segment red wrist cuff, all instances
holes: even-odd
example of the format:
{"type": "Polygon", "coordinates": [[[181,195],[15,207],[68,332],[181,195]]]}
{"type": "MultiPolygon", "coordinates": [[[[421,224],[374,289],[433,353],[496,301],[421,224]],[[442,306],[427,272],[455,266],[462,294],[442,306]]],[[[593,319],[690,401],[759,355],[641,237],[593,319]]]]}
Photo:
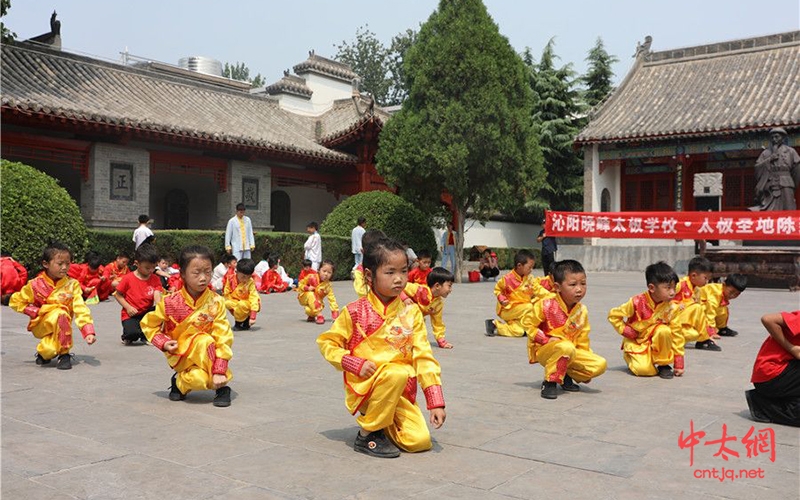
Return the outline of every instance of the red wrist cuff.
{"type": "Polygon", "coordinates": [[[343,370],[354,374],[359,375],[363,366],[366,361],[366,359],[355,356],[349,355],[344,355],[341,362],[343,370]]]}
{"type": "Polygon", "coordinates": [[[23,309],[23,313],[27,315],[32,319],[36,318],[38,315],[40,308],[32,304],[27,306],[23,309]]]}
{"type": "Polygon", "coordinates": [[[172,338],[162,333],[160,333],[152,337],[151,344],[158,349],[164,351],[164,344],[172,338]]]}
{"type": "Polygon", "coordinates": [[[220,374],[224,375],[227,373],[228,365],[228,360],[217,357],[214,361],[212,368],[212,374],[220,374]]]}
{"type": "Polygon", "coordinates": [[[441,385],[434,385],[427,387],[423,390],[427,403],[427,409],[441,408],[445,407],[445,404],[441,385]]]}
{"type": "Polygon", "coordinates": [[[337,310],[335,310],[331,312],[331,316],[333,320],[336,320],[339,316],[339,311],[337,310]]]}
{"type": "Polygon", "coordinates": [[[543,345],[547,343],[550,337],[544,334],[541,330],[537,330],[537,331],[534,337],[534,341],[535,343],[543,345]]]}
{"type": "Polygon", "coordinates": [[[502,294],[501,294],[497,296],[498,303],[499,302],[503,302],[508,300],[506,296],[502,294]]]}
{"type": "Polygon", "coordinates": [[[250,321],[255,321],[257,317],[257,312],[255,311],[251,311],[250,316],[250,321]]]}
{"type": "Polygon", "coordinates": [[[685,367],[685,359],[683,355],[677,355],[675,356],[674,357],[674,367],[677,371],[677,369],[683,370],[685,367]]]}
{"type": "Polygon", "coordinates": [[[90,323],[85,325],[80,329],[81,333],[81,334],[84,339],[90,335],[96,336],[95,330],[93,324],[90,323]]]}
{"type": "Polygon", "coordinates": [[[632,340],[637,338],[639,333],[635,331],[630,325],[626,325],[624,329],[623,328],[622,336],[632,340]]]}

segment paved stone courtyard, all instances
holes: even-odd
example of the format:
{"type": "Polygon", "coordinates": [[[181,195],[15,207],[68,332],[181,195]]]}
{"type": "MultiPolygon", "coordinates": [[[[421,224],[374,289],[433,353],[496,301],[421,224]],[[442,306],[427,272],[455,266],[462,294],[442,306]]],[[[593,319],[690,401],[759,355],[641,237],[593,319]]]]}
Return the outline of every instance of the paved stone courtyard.
{"type": "MultiPolygon", "coordinates": [[[[444,312],[453,351],[433,349],[442,366],[448,420],[442,429],[433,431],[434,450],[390,460],[372,459],[351,450],[357,426],[344,407],[340,375],[319,355],[314,338],[327,327],[306,323],[293,293],[264,296],[264,309],[253,331],[236,333],[232,363],[234,399],[230,409],[211,406],[212,392],[191,394],[185,402],[170,402],[166,397],[171,373],[162,355],[150,346],[121,346],[119,308],[114,301],[92,306],[99,339],[93,347],[76,341],[74,370],[66,372],[34,365],[35,340],[25,331],[26,317],[2,307],[2,498],[15,499],[96,499],[449,498],[503,499],[558,498],[799,498],[800,431],[794,428],[750,422],[744,398],[754,357],[766,334],[758,320],[764,312],[800,309],[800,294],[781,290],[748,289],[731,307],[731,324],[741,335],[721,340],[722,353],[687,350],[687,374],[672,380],[629,376],[619,351],[620,338],[605,320],[606,311],[644,288],[641,273],[590,273],[588,298],[594,350],[609,360],[608,372],[578,393],[562,394],[553,402],[539,397],[543,368],[527,364],[525,339],[488,338],[483,335],[483,320],[494,315],[493,283],[456,285],[444,312]],[[743,440],[750,428],[774,430],[774,447],[762,446],[749,455],[743,440]],[[691,428],[706,433],[694,449],[694,465],[690,465],[690,448],[679,448],[679,435],[688,436],[691,428]],[[753,469],[754,479],[698,479],[725,470],[753,469]],[[740,456],[714,456],[719,450],[724,429],[730,439],[725,445],[740,456]]],[[[334,286],[341,305],[355,298],[349,281],[334,286]]]]}

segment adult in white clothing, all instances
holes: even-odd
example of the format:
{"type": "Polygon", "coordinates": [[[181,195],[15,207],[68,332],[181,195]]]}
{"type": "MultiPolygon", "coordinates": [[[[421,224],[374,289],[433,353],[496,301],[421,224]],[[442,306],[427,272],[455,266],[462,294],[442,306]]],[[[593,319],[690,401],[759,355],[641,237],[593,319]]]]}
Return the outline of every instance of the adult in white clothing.
{"type": "Polygon", "coordinates": [[[364,216],[360,216],[357,221],[357,225],[353,229],[351,233],[351,250],[354,256],[354,269],[360,265],[363,259],[362,240],[365,231],[366,219],[364,216]]]}
{"type": "Polygon", "coordinates": [[[225,238],[225,248],[228,253],[234,255],[238,260],[251,257],[251,251],[255,249],[255,241],[253,233],[251,219],[245,215],[246,208],[243,202],[236,205],[236,215],[229,220],[227,224],[225,238]]]}
{"type": "Polygon", "coordinates": [[[310,260],[312,263],[312,269],[318,272],[322,257],[322,252],[321,237],[318,231],[319,227],[318,223],[312,221],[307,226],[307,232],[309,236],[304,244],[304,258],[310,260]]]}

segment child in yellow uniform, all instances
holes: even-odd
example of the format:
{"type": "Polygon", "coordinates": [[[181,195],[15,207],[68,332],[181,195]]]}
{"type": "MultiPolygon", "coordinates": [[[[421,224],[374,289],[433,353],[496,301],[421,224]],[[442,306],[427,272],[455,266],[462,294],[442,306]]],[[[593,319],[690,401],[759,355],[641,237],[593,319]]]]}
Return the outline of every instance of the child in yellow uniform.
{"type": "MultiPolygon", "coordinates": [[[[368,287],[364,278],[363,264],[359,264],[352,270],[353,280],[353,286],[357,296],[360,297],[365,297],[368,292],[368,287]]],[[[382,231],[374,229],[367,229],[362,237],[362,252],[365,252],[369,245],[376,241],[385,237],[385,235],[382,231]]]]}
{"type": "Polygon", "coordinates": [[[533,306],[532,302],[538,288],[531,273],[535,263],[535,258],[532,252],[525,250],[521,250],[514,256],[515,269],[500,278],[493,289],[497,299],[496,312],[502,321],[487,319],[485,323],[487,336],[495,336],[522,337],[528,332],[533,333],[533,306]]]}
{"type": "Polygon", "coordinates": [[[337,320],[339,313],[339,308],[333,290],[331,279],[335,270],[333,261],[325,260],[320,265],[318,273],[309,274],[300,281],[297,288],[298,294],[298,301],[304,308],[308,322],[315,322],[318,324],[324,324],[325,320],[321,313],[324,308],[323,298],[327,297],[331,310],[331,314],[332,320],[337,320]]]}
{"type": "Polygon", "coordinates": [[[446,417],[439,366],[432,353],[422,315],[418,307],[407,305],[399,298],[407,283],[408,261],[404,245],[389,239],[382,239],[365,249],[363,264],[370,291],[367,296],[350,303],[328,331],[319,336],[317,343],[324,358],[344,374],[345,404],[352,414],[360,413],[357,419],[360,429],[353,446],[356,451],[380,458],[399,457],[400,449],[410,452],[429,450],[432,445],[429,431],[422,413],[416,403],[417,383],[421,384],[430,412],[430,422],[436,428],[441,427],[446,417]]]}
{"type": "Polygon", "coordinates": [[[225,301],[225,306],[235,318],[233,331],[249,330],[261,307],[261,301],[252,276],[255,269],[255,262],[251,259],[245,258],[237,261],[236,270],[231,279],[225,281],[223,294],[225,301]]]}
{"type": "Polygon", "coordinates": [[[648,289],[644,293],[634,296],[626,303],[609,311],[608,319],[617,332],[623,336],[622,348],[624,360],[633,374],[639,376],[658,376],[665,379],[671,379],[675,375],[670,365],[674,362],[673,335],[680,335],[677,317],[678,307],[671,301],[675,294],[675,288],[678,278],[672,267],[663,261],[647,266],[645,273],[648,289]]]}
{"type": "Polygon", "coordinates": [[[580,303],[587,291],[585,270],[580,263],[574,260],[563,260],[552,264],[551,271],[556,292],[534,304],[534,323],[537,328],[535,335],[528,335],[528,351],[530,363],[539,363],[546,369],[540,395],[546,399],[557,399],[557,384],[561,384],[563,389],[568,392],[577,392],[581,389],[575,382],[588,383],[605,372],[607,364],[606,360],[592,351],[590,347],[589,336],[590,329],[587,307],[580,303]]]}
{"type": "Polygon", "coordinates": [[[535,278],[536,285],[535,289],[535,293],[533,301],[541,300],[546,298],[550,298],[555,292],[555,286],[552,274],[549,274],[544,276],[535,278]]]}
{"type": "Polygon", "coordinates": [[[442,267],[434,267],[427,275],[427,285],[420,285],[409,281],[400,297],[407,303],[416,303],[424,316],[430,316],[432,330],[438,346],[445,349],[452,349],[453,345],[446,340],[445,335],[446,328],[442,318],[444,302],[451,292],[454,276],[450,271],[442,267]]]}
{"type": "Polygon", "coordinates": [[[711,332],[707,321],[705,309],[701,301],[701,291],[707,284],[710,279],[713,266],[709,260],[703,257],[697,256],[688,261],[688,274],[679,281],[676,287],[676,293],[672,301],[677,308],[678,322],[680,335],[675,335],[673,339],[674,344],[673,349],[675,354],[674,365],[674,374],[680,376],[685,372],[685,343],[694,341],[696,349],[711,351],[721,351],[721,348],[708,336],[711,332]]]}
{"type": "Polygon", "coordinates": [[[737,299],[747,286],[747,276],[735,273],[727,276],[724,283],[712,283],[703,288],[701,294],[701,300],[705,311],[711,334],[714,338],[719,338],[719,336],[727,336],[732,337],[738,335],[737,331],[727,328],[729,315],[728,306],[731,300],[737,299]]]}
{"type": "Polygon", "coordinates": [[[37,347],[36,365],[47,365],[58,355],[57,368],[63,370],[72,369],[70,351],[73,345],[71,324],[74,318],[85,341],[90,345],[94,343],[96,338],[93,322],[89,309],[84,303],[81,286],[76,280],[67,276],[71,261],[72,255],[68,247],[58,242],[53,242],[44,249],[42,260],[43,271],[10,297],[9,305],[13,310],[26,314],[31,318],[27,328],[40,341],[37,347]]]}
{"type": "Polygon", "coordinates": [[[191,246],[183,249],[179,259],[180,272],[184,285],[180,290],[164,297],[158,302],[154,311],[147,314],[141,322],[142,329],[150,343],[165,354],[168,364],[176,372],[172,377],[169,397],[171,401],[183,400],[190,391],[216,389],[213,406],[226,407],[231,403],[229,382],[233,376],[227,365],[232,357],[233,335],[228,321],[223,297],[208,288],[213,272],[213,256],[208,248],[200,246],[191,246]]]}

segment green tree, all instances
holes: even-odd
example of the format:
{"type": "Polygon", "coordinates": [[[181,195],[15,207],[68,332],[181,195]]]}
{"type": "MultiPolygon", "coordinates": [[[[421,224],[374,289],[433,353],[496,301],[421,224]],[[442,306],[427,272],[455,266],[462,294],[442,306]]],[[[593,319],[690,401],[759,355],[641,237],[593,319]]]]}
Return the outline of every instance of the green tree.
{"type": "Polygon", "coordinates": [[[608,54],[604,47],[602,38],[598,37],[595,45],[588,53],[586,60],[588,63],[587,73],[581,78],[586,87],[584,94],[585,103],[591,108],[602,102],[613,89],[612,82],[614,74],[611,66],[619,60],[616,57],[608,54]]]}
{"type": "MultiPolygon", "coordinates": [[[[16,39],[17,35],[13,32],[9,30],[3,22],[0,22],[0,42],[5,43],[11,43],[16,39]]],[[[7,14],[11,6],[11,0],[0,0],[0,18],[5,17],[7,14]]]]}
{"type": "Polygon", "coordinates": [[[389,52],[376,35],[368,26],[362,26],[357,29],[355,40],[348,42],[343,40],[341,44],[336,45],[337,53],[334,58],[339,61],[350,65],[352,69],[360,78],[360,88],[373,96],[379,105],[385,105],[391,83],[387,73],[389,57],[389,52]]]}
{"type": "Polygon", "coordinates": [[[415,42],[418,34],[415,30],[408,29],[404,32],[400,33],[393,38],[388,51],[388,69],[390,81],[390,85],[385,105],[400,105],[407,97],[409,88],[404,68],[404,62],[405,56],[408,50],[415,42]]]}
{"type": "Polygon", "coordinates": [[[581,118],[582,108],[575,85],[575,74],[570,64],[555,68],[554,40],[552,38],[544,49],[539,63],[535,64],[528,48],[522,56],[529,69],[529,77],[534,96],[533,115],[547,176],[544,195],[551,210],[578,210],[582,207],[583,185],[583,167],[581,157],[573,148],[573,141],[579,130],[578,122],[581,118]]]}
{"type": "Polygon", "coordinates": [[[266,82],[260,73],[253,78],[250,78],[250,70],[244,63],[238,62],[234,64],[225,63],[222,76],[238,81],[242,81],[250,83],[252,88],[258,88],[264,86],[266,82]]]}
{"type": "MultiPolygon", "coordinates": [[[[441,202],[444,191],[450,197],[457,221],[459,234],[463,235],[466,215],[484,221],[497,210],[511,211],[536,196],[545,175],[531,120],[531,92],[526,80],[524,64],[495,24],[480,0],[441,0],[437,9],[421,27],[416,41],[406,53],[404,68],[409,87],[409,94],[401,109],[385,126],[381,135],[377,163],[378,172],[391,184],[398,187],[399,194],[431,214],[441,202]]],[[[463,255],[463,236],[457,240],[457,255],[463,255]]],[[[460,282],[460,258],[457,277],[460,282]]]]}

